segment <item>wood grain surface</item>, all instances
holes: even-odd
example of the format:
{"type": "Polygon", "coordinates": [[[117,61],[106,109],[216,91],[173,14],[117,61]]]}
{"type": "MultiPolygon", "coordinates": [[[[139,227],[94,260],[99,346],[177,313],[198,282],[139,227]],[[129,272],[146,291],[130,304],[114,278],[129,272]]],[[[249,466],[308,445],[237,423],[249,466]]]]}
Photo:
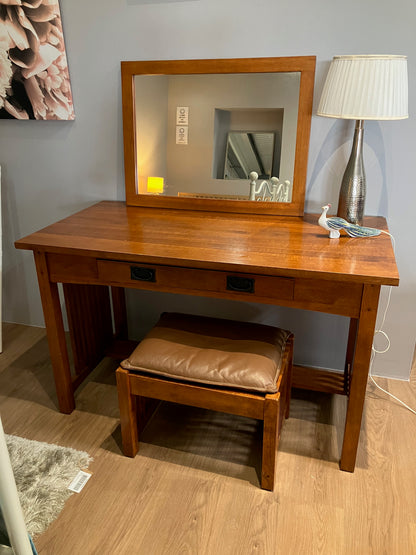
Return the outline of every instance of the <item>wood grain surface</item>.
{"type": "MultiPolygon", "coordinates": [[[[198,268],[232,271],[270,275],[280,275],[386,285],[398,285],[399,277],[390,237],[384,234],[377,237],[328,239],[328,233],[317,225],[318,215],[306,215],[302,217],[273,217],[267,216],[131,207],[127,207],[124,202],[112,201],[103,201],[17,241],[16,248],[96,257],[114,260],[123,260],[198,268]]],[[[365,225],[387,230],[385,219],[380,217],[366,217],[365,225]]]]}

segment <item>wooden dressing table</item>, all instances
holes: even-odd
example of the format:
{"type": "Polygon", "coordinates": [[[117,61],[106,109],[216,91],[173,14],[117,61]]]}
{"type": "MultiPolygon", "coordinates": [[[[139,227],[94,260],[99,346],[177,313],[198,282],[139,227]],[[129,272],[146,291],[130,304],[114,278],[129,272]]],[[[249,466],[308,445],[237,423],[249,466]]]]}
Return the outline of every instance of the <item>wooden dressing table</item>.
{"type": "MultiPolygon", "coordinates": [[[[123,348],[127,337],[124,287],[272,304],[342,315],[351,318],[344,374],[295,367],[294,386],[348,395],[348,405],[340,466],[342,470],[354,471],[380,289],[382,285],[398,285],[399,277],[390,238],[386,234],[373,238],[355,239],[344,236],[331,241],[324,230],[317,225],[318,214],[298,217],[227,213],[126,206],[123,202],[104,201],[51,225],[16,242],[16,248],[32,250],[34,254],[60,411],[70,413],[74,408],[74,390],[104,355],[114,336],[120,340],[115,345],[121,357],[130,353],[123,348]],[[63,284],[75,368],[70,369],[57,283],[63,284]],[[115,331],[112,323],[110,295],[112,299],[115,331]]],[[[387,230],[384,218],[373,217],[365,219],[365,224],[387,230]]]]}
{"type": "MultiPolygon", "coordinates": [[[[344,373],[298,367],[294,369],[294,386],[349,396],[340,468],[347,471],[354,470],[380,290],[382,285],[398,285],[399,277],[389,235],[360,239],[345,237],[331,241],[324,230],[317,225],[318,215],[303,215],[315,68],[315,56],[276,58],[121,62],[126,202],[101,202],[16,242],[16,248],[32,250],[34,254],[60,411],[68,414],[75,408],[74,390],[107,352],[110,344],[114,355],[125,359],[133,348],[128,341],[124,289],[131,288],[277,305],[342,315],[351,318],[344,373]],[[200,192],[215,193],[208,188],[214,184],[225,195],[231,186],[248,195],[248,181],[228,182],[212,175],[212,156],[216,146],[214,139],[224,127],[225,119],[214,134],[217,112],[229,112],[227,121],[243,108],[255,119],[258,109],[281,110],[285,115],[280,162],[281,177],[292,182],[289,202],[238,201],[234,190],[231,197],[205,199],[173,192],[171,176],[177,174],[180,192],[185,182],[208,189],[200,192]],[[188,106],[191,143],[185,147],[172,144],[174,133],[170,132],[177,106],[188,106]],[[145,175],[170,175],[168,195],[141,194],[145,175]],[[71,371],[65,337],[58,286],[60,282],[63,286],[74,363],[71,371]],[[180,94],[170,101],[170,90],[178,90],[179,76],[180,94]],[[185,177],[188,169],[198,170],[193,177],[185,177]],[[161,96],[164,100],[153,106],[153,98],[161,96]],[[224,76],[227,85],[222,89],[219,85],[224,76]]],[[[365,225],[387,230],[384,218],[366,218],[365,225]]],[[[262,131],[264,122],[255,124],[249,132],[262,131]]]]}

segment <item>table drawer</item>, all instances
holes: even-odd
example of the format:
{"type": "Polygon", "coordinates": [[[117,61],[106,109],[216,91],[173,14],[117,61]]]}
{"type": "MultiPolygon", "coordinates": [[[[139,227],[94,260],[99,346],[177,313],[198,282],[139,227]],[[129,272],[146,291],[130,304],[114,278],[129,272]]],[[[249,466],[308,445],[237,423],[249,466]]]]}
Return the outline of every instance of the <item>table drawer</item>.
{"type": "Polygon", "coordinates": [[[294,280],[290,278],[225,272],[208,270],[140,264],[103,260],[97,260],[98,280],[112,285],[151,290],[189,294],[195,294],[228,298],[243,298],[247,300],[269,301],[274,302],[281,300],[292,300],[294,293],[294,280]]]}

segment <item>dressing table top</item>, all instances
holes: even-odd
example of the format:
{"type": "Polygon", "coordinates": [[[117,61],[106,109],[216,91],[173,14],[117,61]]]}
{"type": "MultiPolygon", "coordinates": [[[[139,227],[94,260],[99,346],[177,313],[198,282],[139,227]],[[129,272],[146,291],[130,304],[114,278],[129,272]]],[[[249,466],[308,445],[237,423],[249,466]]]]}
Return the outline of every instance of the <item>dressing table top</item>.
{"type": "MultiPolygon", "coordinates": [[[[345,235],[338,239],[329,239],[326,231],[318,227],[318,214],[307,214],[302,217],[269,216],[151,208],[130,207],[120,201],[102,201],[15,242],[16,248],[59,254],[71,254],[113,260],[127,260],[144,263],[273,275],[283,275],[289,277],[305,277],[383,285],[399,285],[399,276],[390,237],[385,234],[368,238],[351,238],[345,235]]],[[[366,217],[365,225],[387,230],[386,220],[381,217],[366,217]]]]}

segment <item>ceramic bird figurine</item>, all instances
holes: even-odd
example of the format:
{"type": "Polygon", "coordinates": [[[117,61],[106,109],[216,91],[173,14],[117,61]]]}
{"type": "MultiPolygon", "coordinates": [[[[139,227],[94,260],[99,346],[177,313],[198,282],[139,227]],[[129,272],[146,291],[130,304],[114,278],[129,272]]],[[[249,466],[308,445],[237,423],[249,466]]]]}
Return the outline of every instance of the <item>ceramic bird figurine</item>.
{"type": "Polygon", "coordinates": [[[323,211],[318,221],[318,224],[329,232],[329,238],[340,238],[340,230],[344,230],[350,237],[366,237],[377,236],[381,234],[381,230],[374,228],[365,227],[347,222],[345,219],[335,216],[327,218],[327,213],[331,205],[329,204],[322,207],[323,211]]]}

